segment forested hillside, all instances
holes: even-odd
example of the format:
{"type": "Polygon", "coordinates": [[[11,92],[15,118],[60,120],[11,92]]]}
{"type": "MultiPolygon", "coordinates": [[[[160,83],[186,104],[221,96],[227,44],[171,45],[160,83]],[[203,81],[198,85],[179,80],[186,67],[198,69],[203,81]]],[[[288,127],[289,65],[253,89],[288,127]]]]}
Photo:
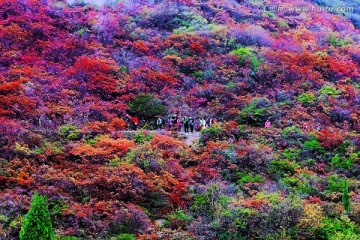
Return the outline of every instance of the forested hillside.
{"type": "Polygon", "coordinates": [[[272,240],[309,239],[360,240],[360,1],[298,0],[287,1],[279,0],[158,0],[88,1],[0,0],[0,239],[17,239],[35,191],[47,198],[52,225],[57,239],[168,239],[225,240],[260,239],[272,240]],[[173,116],[194,118],[194,133],[179,132],[166,121],[173,116]],[[201,126],[201,119],[212,120],[209,126],[201,126]],[[160,116],[163,122],[161,131],[156,124],[160,116]],[[324,9],[329,6],[340,10],[328,12],[324,9]]]}

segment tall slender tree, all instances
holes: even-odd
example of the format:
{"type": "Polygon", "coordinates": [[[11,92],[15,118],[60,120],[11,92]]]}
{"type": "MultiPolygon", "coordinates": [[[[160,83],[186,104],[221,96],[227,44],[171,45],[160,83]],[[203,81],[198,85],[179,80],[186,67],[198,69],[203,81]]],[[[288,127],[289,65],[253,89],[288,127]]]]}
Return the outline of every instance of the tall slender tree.
{"type": "Polygon", "coordinates": [[[350,197],[348,187],[348,182],[349,181],[345,180],[343,188],[342,201],[343,206],[346,212],[349,213],[350,211],[350,197]]]}
{"type": "Polygon", "coordinates": [[[52,225],[48,208],[48,204],[46,196],[39,196],[36,191],[33,197],[31,205],[21,229],[20,234],[20,240],[32,240],[36,239],[41,240],[51,240],[55,239],[55,237],[52,225]]]}

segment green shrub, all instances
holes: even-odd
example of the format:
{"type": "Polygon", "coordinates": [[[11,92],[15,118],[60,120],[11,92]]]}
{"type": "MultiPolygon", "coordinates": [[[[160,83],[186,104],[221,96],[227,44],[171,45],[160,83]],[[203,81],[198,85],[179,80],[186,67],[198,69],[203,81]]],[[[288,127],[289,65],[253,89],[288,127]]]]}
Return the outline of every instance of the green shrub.
{"type": "Polygon", "coordinates": [[[124,163],[135,163],[142,169],[147,172],[151,171],[155,172],[163,170],[164,166],[165,166],[165,162],[162,155],[160,150],[158,149],[153,149],[151,146],[150,142],[146,142],[146,143],[140,145],[135,148],[131,149],[123,160],[124,163]]]}
{"type": "MultiPolygon", "coordinates": [[[[348,140],[343,141],[339,146],[338,145],[337,152],[343,155],[347,154],[348,152],[352,152],[352,149],[356,149],[356,147],[354,143],[348,140]]],[[[355,159],[357,154],[356,153],[352,153],[350,157],[350,158],[355,159]]],[[[360,154],[359,155],[360,157],[360,154]]]]}
{"type": "Polygon", "coordinates": [[[286,160],[281,159],[279,160],[272,160],[269,165],[269,173],[275,176],[282,177],[292,175],[295,173],[295,167],[293,163],[286,160]]]}
{"type": "Polygon", "coordinates": [[[337,152],[344,155],[348,152],[348,148],[355,148],[354,142],[353,144],[352,142],[348,140],[344,140],[338,147],[337,152]]]}
{"type": "Polygon", "coordinates": [[[149,169],[148,169],[150,166],[150,160],[146,159],[139,159],[137,162],[137,163],[141,169],[143,169],[145,171],[149,171],[149,169]]]}
{"type": "Polygon", "coordinates": [[[231,89],[236,87],[237,86],[235,82],[230,82],[226,84],[226,88],[231,89]]]}
{"type": "Polygon", "coordinates": [[[304,93],[298,96],[296,99],[300,102],[305,106],[307,106],[315,102],[316,98],[314,94],[311,92],[307,93],[304,93]]]}
{"type": "Polygon", "coordinates": [[[202,82],[203,78],[203,75],[201,71],[194,71],[193,75],[195,78],[197,82],[202,82]]]}
{"type": "Polygon", "coordinates": [[[240,172],[236,174],[236,177],[240,180],[237,180],[237,184],[240,185],[247,183],[263,183],[264,181],[263,177],[261,175],[257,174],[256,175],[249,173],[244,172],[240,172]]]}
{"type": "Polygon", "coordinates": [[[56,154],[62,153],[63,149],[62,148],[62,144],[58,141],[54,141],[56,142],[52,142],[51,144],[47,142],[44,145],[45,148],[49,148],[47,147],[51,146],[52,151],[56,154]]]}
{"type": "Polygon", "coordinates": [[[296,177],[289,177],[281,179],[281,183],[286,186],[289,189],[296,194],[310,194],[313,190],[311,186],[309,185],[307,181],[304,181],[304,179],[300,179],[296,177]]]}
{"type": "Polygon", "coordinates": [[[108,165],[111,167],[115,167],[114,168],[119,166],[123,163],[125,162],[121,160],[122,159],[117,156],[113,156],[115,157],[110,160],[109,161],[108,165]]]}
{"type": "Polygon", "coordinates": [[[360,234],[358,234],[350,232],[350,233],[337,232],[333,235],[329,236],[329,240],[359,240],[360,238],[360,234]]]}
{"type": "Polygon", "coordinates": [[[148,94],[140,94],[135,97],[129,104],[130,112],[141,119],[149,120],[153,120],[158,115],[162,116],[166,114],[166,110],[161,100],[152,95],[148,94]]]}
{"type": "Polygon", "coordinates": [[[67,139],[68,140],[75,140],[79,138],[80,133],[79,129],[75,126],[71,125],[64,125],[59,128],[59,135],[67,139]]]}
{"type": "Polygon", "coordinates": [[[51,214],[54,215],[61,215],[65,209],[66,210],[68,207],[68,205],[60,200],[56,200],[58,201],[52,203],[51,205],[53,205],[52,207],[51,214]]]}
{"type": "Polygon", "coordinates": [[[169,215],[168,220],[171,228],[176,229],[180,228],[179,227],[183,228],[185,227],[187,223],[191,222],[193,219],[193,217],[191,215],[187,214],[182,210],[177,210],[176,212],[169,215]]]}
{"type": "Polygon", "coordinates": [[[253,198],[257,200],[266,200],[270,202],[272,204],[277,204],[281,201],[281,197],[279,193],[280,192],[276,192],[270,193],[266,191],[261,191],[263,192],[258,192],[253,198]]]}
{"type": "Polygon", "coordinates": [[[264,124],[267,118],[269,118],[272,114],[270,101],[266,98],[254,98],[248,105],[239,112],[238,121],[241,124],[253,124],[257,126],[260,126],[264,124]]]}
{"type": "Polygon", "coordinates": [[[9,164],[9,161],[5,159],[1,158],[0,159],[0,176],[9,177],[10,177],[10,174],[8,168],[7,168],[9,164]]]}
{"type": "Polygon", "coordinates": [[[229,200],[229,197],[223,195],[223,190],[221,190],[219,185],[217,184],[213,184],[208,187],[208,188],[206,192],[201,194],[196,194],[194,197],[192,207],[191,205],[190,210],[196,214],[212,218],[214,218],[215,213],[215,209],[219,211],[221,210],[219,209],[225,209],[228,204],[229,200]]]}
{"type": "Polygon", "coordinates": [[[20,234],[20,240],[30,240],[39,239],[50,240],[55,239],[55,237],[50,218],[50,214],[48,208],[47,198],[44,196],[39,196],[36,191],[33,197],[31,205],[21,229],[20,234]]]}
{"type": "Polygon", "coordinates": [[[23,223],[24,223],[25,217],[21,215],[18,216],[10,222],[9,226],[12,228],[20,228],[23,223]]]}
{"type": "Polygon", "coordinates": [[[275,19],[276,17],[276,15],[274,13],[270,12],[266,12],[266,15],[270,18],[275,19]]]}
{"type": "Polygon", "coordinates": [[[349,44],[352,44],[352,41],[349,39],[341,39],[332,34],[329,34],[328,39],[328,43],[333,46],[337,47],[341,47],[349,44]]]}
{"type": "Polygon", "coordinates": [[[353,164],[358,160],[356,159],[359,159],[360,157],[360,152],[356,152],[358,153],[353,153],[349,154],[348,161],[352,162],[350,163],[353,164]]]}
{"type": "Polygon", "coordinates": [[[303,148],[306,150],[317,151],[321,152],[325,152],[324,148],[322,147],[317,139],[311,139],[313,140],[309,140],[305,142],[304,141],[303,148]]]}
{"type": "Polygon", "coordinates": [[[191,33],[198,30],[205,29],[208,23],[208,21],[202,16],[192,11],[185,11],[178,15],[179,16],[175,19],[178,23],[179,28],[173,30],[174,35],[175,34],[180,34],[184,32],[188,32],[191,33]]]}
{"type": "Polygon", "coordinates": [[[216,140],[221,140],[225,138],[226,136],[226,134],[224,130],[221,126],[220,124],[215,124],[211,127],[209,127],[202,130],[201,133],[200,142],[205,143],[211,140],[215,141],[216,140]]]}
{"type": "Polygon", "coordinates": [[[179,50],[173,47],[169,48],[167,48],[164,53],[164,55],[173,55],[180,56],[179,50]]]}
{"type": "Polygon", "coordinates": [[[44,154],[45,153],[44,149],[40,148],[35,148],[34,151],[35,154],[44,154]]]}
{"type": "Polygon", "coordinates": [[[55,238],[58,240],[79,240],[81,239],[76,237],[70,236],[60,236],[55,238]]]}
{"type": "Polygon", "coordinates": [[[147,200],[145,204],[147,204],[145,206],[148,212],[153,215],[157,215],[159,214],[159,210],[164,209],[164,208],[169,206],[169,202],[167,198],[166,197],[165,193],[159,190],[155,190],[147,194],[147,200]]]}
{"type": "Polygon", "coordinates": [[[116,240],[136,240],[135,236],[132,234],[121,234],[117,236],[116,235],[116,240]]]}
{"type": "Polygon", "coordinates": [[[101,138],[108,137],[105,135],[99,135],[94,138],[88,139],[87,142],[89,145],[94,146],[101,138]]]}
{"type": "Polygon", "coordinates": [[[0,223],[6,223],[9,219],[6,215],[0,215],[0,223]]]}
{"type": "Polygon", "coordinates": [[[21,144],[17,142],[15,142],[15,150],[18,152],[20,152],[27,155],[31,154],[31,150],[29,148],[27,144],[21,144]]]}
{"type": "Polygon", "coordinates": [[[353,160],[350,156],[348,159],[343,157],[340,157],[339,154],[336,154],[331,160],[331,165],[336,168],[347,169],[351,169],[351,168],[353,165],[353,160]]]}
{"type": "Polygon", "coordinates": [[[231,53],[236,55],[238,59],[241,63],[245,63],[246,61],[250,61],[253,70],[256,71],[257,71],[259,65],[259,61],[255,54],[253,53],[253,49],[250,47],[238,47],[238,48],[232,51],[231,53]]]}
{"type": "Polygon", "coordinates": [[[283,154],[288,160],[293,161],[297,159],[301,151],[300,149],[290,148],[288,148],[284,150],[283,154]]]}
{"type": "Polygon", "coordinates": [[[301,159],[301,161],[299,163],[301,167],[312,167],[316,165],[317,161],[311,158],[304,158],[306,159],[301,159]]]}
{"type": "Polygon", "coordinates": [[[337,90],[334,86],[329,85],[325,85],[320,89],[320,93],[325,94],[331,96],[335,96],[340,94],[341,92],[337,90]]]}
{"type": "Polygon", "coordinates": [[[139,132],[135,135],[135,142],[138,143],[142,143],[150,141],[152,138],[153,140],[153,135],[151,134],[143,134],[139,132]]]}
{"type": "Polygon", "coordinates": [[[278,24],[279,27],[288,27],[289,26],[287,21],[283,20],[281,21],[279,21],[278,24]]]}
{"type": "Polygon", "coordinates": [[[187,222],[189,222],[193,220],[193,217],[192,216],[187,214],[182,210],[177,210],[177,211],[169,216],[170,221],[172,219],[174,219],[183,220],[187,222]]]}
{"type": "Polygon", "coordinates": [[[321,228],[317,229],[316,234],[319,240],[320,239],[336,239],[335,236],[344,236],[343,240],[352,239],[347,237],[353,237],[355,236],[360,237],[359,232],[360,231],[358,226],[347,217],[349,216],[343,215],[339,218],[326,218],[322,220],[322,224],[323,226],[321,228]]]}
{"type": "Polygon", "coordinates": [[[342,178],[341,179],[338,175],[334,174],[335,175],[331,175],[328,177],[328,181],[327,188],[328,188],[326,192],[328,193],[335,192],[341,192],[343,191],[343,187],[345,183],[346,180],[342,178]]]}
{"type": "Polygon", "coordinates": [[[190,209],[194,212],[199,214],[208,216],[211,215],[210,202],[209,197],[208,199],[208,194],[204,193],[206,194],[198,194],[194,196],[193,204],[192,205],[190,209]]]}
{"type": "Polygon", "coordinates": [[[285,139],[287,139],[291,137],[297,137],[298,135],[302,135],[305,133],[297,126],[289,126],[291,127],[287,127],[283,130],[282,134],[285,139]]]}

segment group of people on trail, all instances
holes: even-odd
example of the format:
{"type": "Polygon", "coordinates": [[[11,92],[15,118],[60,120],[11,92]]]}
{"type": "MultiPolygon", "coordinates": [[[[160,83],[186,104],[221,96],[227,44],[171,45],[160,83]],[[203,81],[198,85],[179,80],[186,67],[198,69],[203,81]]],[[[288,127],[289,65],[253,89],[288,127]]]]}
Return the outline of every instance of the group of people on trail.
{"type": "MultiPolygon", "coordinates": [[[[182,117],[178,116],[177,114],[173,114],[173,115],[168,117],[166,121],[164,121],[162,117],[158,116],[156,123],[158,129],[162,129],[166,126],[167,130],[179,131],[179,132],[183,129],[185,133],[189,133],[189,132],[193,133],[195,128],[196,123],[195,118],[186,116],[182,117]]],[[[212,125],[217,122],[217,118],[210,118],[206,121],[203,117],[198,119],[199,123],[199,129],[201,130],[212,125]]]]}
{"type": "MultiPolygon", "coordinates": [[[[179,132],[183,129],[185,133],[194,132],[194,129],[202,130],[208,127],[212,127],[216,123],[219,121],[213,117],[206,119],[202,117],[198,119],[198,124],[193,117],[186,117],[188,116],[181,117],[176,114],[173,114],[166,119],[166,121],[160,116],[157,118],[156,123],[157,129],[164,129],[165,127],[169,130],[175,131],[179,131],[179,132]]],[[[133,130],[137,130],[138,124],[139,124],[139,120],[136,116],[131,118],[128,114],[127,116],[131,121],[133,130]]],[[[314,127],[317,131],[321,131],[321,126],[319,122],[317,122],[314,127]]],[[[265,123],[265,128],[271,128],[271,123],[268,118],[265,123]]],[[[288,127],[293,125],[293,119],[288,119],[286,123],[288,127]]],[[[308,125],[305,121],[301,126],[306,130],[308,130],[308,125]]]]}
{"type": "MultiPolygon", "coordinates": [[[[322,130],[321,129],[321,125],[318,121],[313,128],[317,130],[318,131],[322,130]]],[[[271,123],[269,119],[267,119],[265,123],[265,128],[269,128],[271,127],[271,123]]],[[[288,127],[293,126],[293,121],[292,119],[288,119],[286,123],[288,127]]],[[[300,125],[302,125],[303,129],[308,130],[309,130],[309,127],[307,123],[305,122],[304,122],[300,125]]]]}
{"type": "MultiPolygon", "coordinates": [[[[321,125],[318,121],[314,126],[314,130],[315,129],[318,131],[322,130],[321,129],[321,125]]],[[[304,122],[301,124],[304,129],[307,130],[309,129],[309,127],[307,123],[305,122],[304,122]]],[[[289,127],[293,125],[293,121],[294,120],[290,119],[288,120],[287,121],[287,126],[289,127]]]]}

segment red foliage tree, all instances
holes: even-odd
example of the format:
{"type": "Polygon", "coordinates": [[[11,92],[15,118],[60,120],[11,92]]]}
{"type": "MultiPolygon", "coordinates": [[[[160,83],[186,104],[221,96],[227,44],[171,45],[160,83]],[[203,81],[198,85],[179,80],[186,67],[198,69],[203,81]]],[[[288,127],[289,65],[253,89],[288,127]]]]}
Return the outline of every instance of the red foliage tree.
{"type": "Polygon", "coordinates": [[[322,129],[317,135],[321,143],[321,145],[327,149],[331,150],[334,149],[340,144],[344,141],[344,133],[337,130],[330,131],[329,129],[322,129]]]}

